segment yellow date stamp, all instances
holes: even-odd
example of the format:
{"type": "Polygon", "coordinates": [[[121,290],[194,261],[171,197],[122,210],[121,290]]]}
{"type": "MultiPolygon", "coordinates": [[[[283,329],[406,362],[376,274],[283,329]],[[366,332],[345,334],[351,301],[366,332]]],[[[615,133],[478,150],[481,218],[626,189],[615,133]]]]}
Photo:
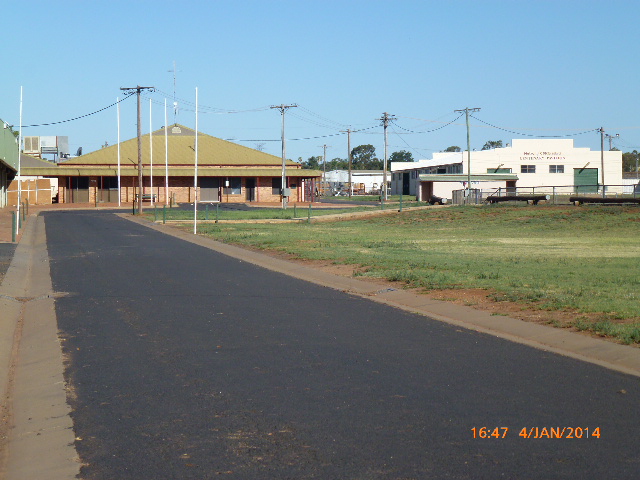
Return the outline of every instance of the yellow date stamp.
{"type": "MultiPolygon", "coordinates": [[[[552,439],[568,439],[601,438],[601,427],[566,427],[523,427],[519,429],[512,429],[518,432],[518,437],[529,439],[539,439],[543,438],[552,439]]],[[[474,439],[502,439],[507,438],[510,428],[508,427],[472,427],[471,431],[474,439]]]]}

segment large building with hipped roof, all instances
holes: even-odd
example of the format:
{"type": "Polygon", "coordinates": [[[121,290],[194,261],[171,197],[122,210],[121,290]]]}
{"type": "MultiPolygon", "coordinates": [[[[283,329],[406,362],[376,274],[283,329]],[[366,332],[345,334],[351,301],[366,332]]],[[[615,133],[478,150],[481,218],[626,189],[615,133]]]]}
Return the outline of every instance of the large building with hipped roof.
{"type": "MultiPolygon", "coordinates": [[[[263,203],[280,202],[282,198],[282,158],[198,132],[197,137],[198,158],[197,171],[197,194],[194,188],[196,164],[196,135],[194,130],[178,124],[142,136],[142,185],[139,185],[138,166],[138,143],[136,138],[61,162],[56,165],[26,168],[24,174],[58,178],[58,203],[118,203],[118,190],[121,203],[134,203],[141,192],[144,200],[152,200],[163,204],[172,201],[179,203],[192,202],[196,199],[200,202],[259,202],[263,203]]],[[[287,160],[285,164],[286,185],[291,203],[314,201],[316,182],[323,176],[320,171],[303,169],[300,164],[287,160]]]]}

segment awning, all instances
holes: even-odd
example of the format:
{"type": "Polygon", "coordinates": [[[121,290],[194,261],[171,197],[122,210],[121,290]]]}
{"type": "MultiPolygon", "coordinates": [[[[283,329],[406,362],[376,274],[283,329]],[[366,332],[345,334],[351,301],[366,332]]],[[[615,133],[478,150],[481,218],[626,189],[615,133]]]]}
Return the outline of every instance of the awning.
{"type": "MultiPolygon", "coordinates": [[[[22,169],[22,175],[35,176],[55,176],[59,177],[72,176],[97,176],[112,177],[117,176],[118,172],[117,168],[109,167],[100,167],[80,168],[62,167],[40,167],[26,168],[22,169]]],[[[225,168],[199,167],[198,172],[198,177],[281,177],[282,173],[281,169],[267,168],[225,168]]],[[[309,178],[317,178],[322,176],[322,172],[314,170],[287,168],[286,177],[309,178]]],[[[174,168],[169,167],[169,177],[194,177],[194,167],[174,168]]],[[[138,169],[128,166],[121,168],[121,177],[137,177],[138,169]]],[[[153,177],[165,177],[165,166],[154,166],[153,177]]],[[[143,176],[148,177],[151,172],[149,167],[143,167],[143,176]]]]}

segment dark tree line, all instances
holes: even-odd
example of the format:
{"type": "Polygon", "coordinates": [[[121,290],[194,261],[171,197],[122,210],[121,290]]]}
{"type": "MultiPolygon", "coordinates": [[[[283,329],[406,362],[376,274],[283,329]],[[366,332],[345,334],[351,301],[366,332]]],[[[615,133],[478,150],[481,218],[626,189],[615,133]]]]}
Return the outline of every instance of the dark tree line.
{"type": "MultiPolygon", "coordinates": [[[[352,165],[352,170],[382,170],[384,166],[384,159],[381,159],[376,156],[375,148],[369,144],[354,147],[351,151],[352,165]]],[[[411,152],[402,150],[392,153],[389,157],[387,166],[389,170],[391,162],[414,162],[411,152]]],[[[300,157],[298,161],[302,164],[303,168],[308,169],[322,170],[324,168],[322,156],[311,156],[304,162],[300,157]]],[[[331,160],[327,160],[326,167],[326,171],[337,170],[347,170],[349,167],[348,159],[340,158],[335,158],[331,160]]]]}

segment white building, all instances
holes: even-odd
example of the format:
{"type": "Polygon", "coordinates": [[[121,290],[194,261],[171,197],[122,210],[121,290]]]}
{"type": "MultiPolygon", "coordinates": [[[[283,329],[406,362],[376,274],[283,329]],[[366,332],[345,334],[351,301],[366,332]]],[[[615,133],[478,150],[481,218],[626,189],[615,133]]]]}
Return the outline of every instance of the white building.
{"type": "Polygon", "coordinates": [[[470,174],[468,168],[468,152],[435,152],[432,159],[415,162],[411,164],[395,162],[391,163],[392,178],[391,183],[392,194],[416,195],[419,200],[427,200],[434,196],[453,200],[455,191],[465,190],[467,182],[471,178],[471,189],[481,191],[482,197],[501,191],[524,193],[556,194],[591,193],[602,192],[603,180],[607,194],[623,193],[622,166],[622,151],[604,151],[604,161],[601,160],[601,151],[593,151],[587,148],[575,148],[572,139],[515,139],[510,147],[471,152],[470,174]]]}
{"type": "MultiPolygon", "coordinates": [[[[351,170],[351,180],[354,189],[354,193],[359,194],[380,194],[381,188],[383,182],[384,172],[381,170],[351,170]]],[[[334,191],[338,191],[348,189],[349,181],[349,174],[348,170],[333,170],[328,172],[324,175],[325,180],[334,191]]],[[[387,175],[387,182],[389,183],[391,176],[389,172],[387,175]]]]}

